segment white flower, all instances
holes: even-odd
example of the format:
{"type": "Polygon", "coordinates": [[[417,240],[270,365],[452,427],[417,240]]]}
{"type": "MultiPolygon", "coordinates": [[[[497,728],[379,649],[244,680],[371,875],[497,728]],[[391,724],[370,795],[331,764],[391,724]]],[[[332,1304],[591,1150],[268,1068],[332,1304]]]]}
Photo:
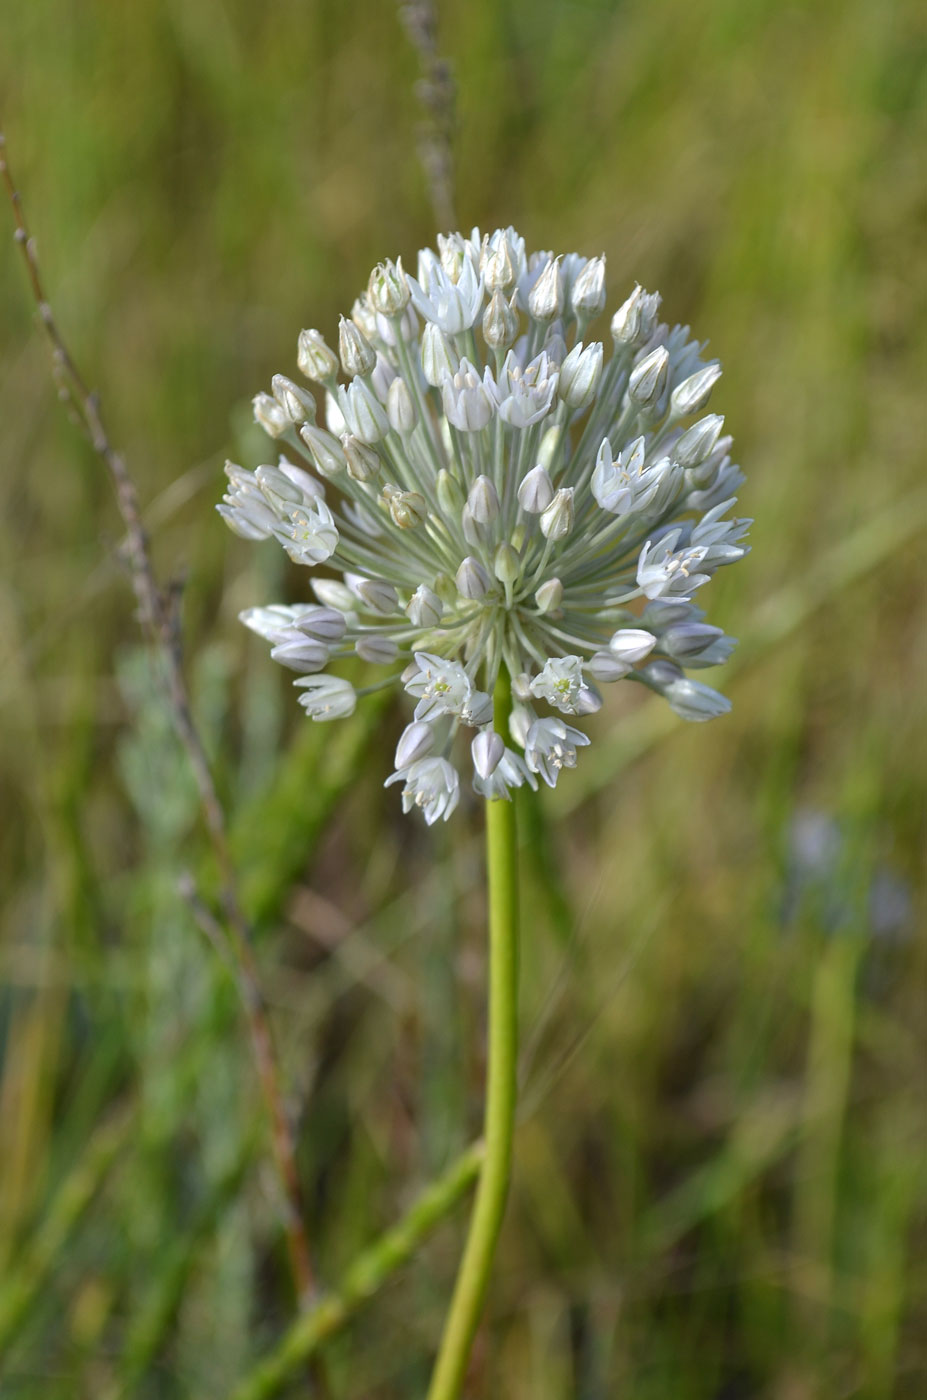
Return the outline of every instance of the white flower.
{"type": "Polygon", "coordinates": [[[408,693],[419,700],[415,710],[415,720],[430,719],[444,714],[460,716],[471,694],[472,687],[469,677],[461,664],[429,653],[417,652],[415,656],[416,672],[406,681],[405,688],[408,693]]]}
{"type": "Polygon", "coordinates": [[[541,673],[533,679],[530,686],[532,695],[545,700],[563,713],[577,714],[577,699],[584,688],[582,659],[577,655],[548,659],[541,673]]]}
{"type": "Polygon", "coordinates": [[[700,414],[721,373],[686,327],[659,323],[660,298],[635,286],[611,321],[611,346],[582,342],[587,324],[605,308],[604,258],[526,252],[523,238],[510,228],[443,235],[420,254],[414,279],[390,261],[379,264],[339,331],[340,360],[317,330],[301,332],[296,356],[302,374],[324,387],[324,415],[309,392],[283,374],[254,403],[259,422],[306,465],[227,466],[228,488],[219,509],[232,530],[253,541],[276,540],[299,564],[328,566],[310,585],[318,602],[247,609],[241,620],[269,643],[275,660],[299,673],[300,702],[315,720],[350,714],[362,694],[336,673],[342,664],[375,667],[371,685],[408,694],[412,711],[395,756],[406,809],[420,807],[430,822],[451,813],[460,787],[450,754],[468,742],[474,789],[493,800],[525,782],[553,784],[588,739],[558,716],[587,717],[603,705],[597,686],[633,678],[663,696],[679,714],[697,721],[723,712],[727,701],[685,673],[721,663],[735,645],[690,601],[718,569],[743,558],[746,523],[730,514],[741,477],[720,414],[700,414]],[[491,697],[504,669],[516,702],[507,749],[491,697]]]}
{"type": "Polygon", "coordinates": [[[457,772],[446,759],[438,757],[426,757],[413,762],[409,767],[393,774],[386,780],[385,787],[402,780],[405,784],[402,795],[403,810],[407,813],[416,807],[421,810],[428,825],[432,825],[440,818],[447,820],[455,809],[459,799],[459,778],[457,772]]]}
{"type": "Polygon", "coordinates": [[[532,772],[538,774],[548,786],[555,788],[561,769],[576,767],[576,748],[587,745],[591,742],[585,734],[557,719],[548,718],[535,721],[528,730],[525,743],[527,768],[532,772]]]}

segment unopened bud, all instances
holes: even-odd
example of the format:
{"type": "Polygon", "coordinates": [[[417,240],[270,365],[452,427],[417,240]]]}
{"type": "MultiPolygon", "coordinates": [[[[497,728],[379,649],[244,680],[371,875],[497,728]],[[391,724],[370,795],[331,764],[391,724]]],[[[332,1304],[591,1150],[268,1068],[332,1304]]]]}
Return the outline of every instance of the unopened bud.
{"type": "Polygon", "coordinates": [[[339,321],[339,353],[343,370],[348,377],[363,376],[371,373],[376,363],[376,353],[361,329],[353,320],[349,320],[342,316],[339,321]]]}
{"type": "Polygon", "coordinates": [[[661,298],[658,293],[648,294],[638,284],[632,293],[614,315],[611,322],[611,333],[616,345],[628,345],[636,348],[647,343],[653,333],[656,323],[661,298]]]}
{"type": "Polygon", "coordinates": [[[575,315],[590,321],[604,310],[606,300],[605,281],[605,254],[589,259],[582,271],[576,279],[571,290],[571,302],[575,315]]]}
{"type": "Polygon", "coordinates": [[[388,401],[388,393],[391,386],[397,377],[397,373],[388,359],[382,353],[377,352],[375,365],[370,377],[371,386],[381,404],[386,405],[388,401]]]}
{"type": "Polygon", "coordinates": [[[370,610],[383,615],[392,615],[398,610],[398,595],[392,585],[380,580],[373,580],[346,573],[344,577],[348,587],[370,610]]]}
{"type": "Polygon", "coordinates": [[[570,408],[577,409],[588,406],[597,392],[602,373],[604,349],[600,341],[587,346],[578,344],[568,353],[561,366],[558,389],[561,397],[570,408]]]}
{"type": "Polygon", "coordinates": [[[368,300],[375,311],[389,317],[394,317],[400,314],[409,303],[410,293],[400,259],[395,264],[390,261],[378,264],[371,273],[368,284],[368,300]]]}
{"type": "Polygon", "coordinates": [[[700,464],[712,453],[722,430],[724,419],[722,415],[708,415],[689,428],[679,439],[672,450],[673,457],[683,468],[691,468],[700,464]]]}
{"type": "Polygon", "coordinates": [[[347,465],[344,451],[336,438],[326,431],[306,422],[300,429],[300,437],[309,450],[317,470],[325,477],[333,477],[347,465]]]}
{"type": "Polygon", "coordinates": [[[476,735],[471,744],[471,753],[475,770],[479,776],[485,780],[489,778],[495,770],[504,755],[505,749],[504,741],[493,729],[485,729],[476,735]]]}
{"type": "Polygon", "coordinates": [[[669,361],[669,355],[664,346],[658,346],[635,365],[631,372],[628,387],[628,397],[641,408],[652,409],[658,406],[667,384],[669,361]]]}
{"type": "Polygon", "coordinates": [[[531,316],[537,321],[550,321],[560,316],[563,309],[563,291],[559,263],[559,258],[550,258],[528,295],[528,305],[531,316]]]}
{"type": "Polygon", "coordinates": [[[439,507],[444,517],[452,517],[460,514],[464,504],[464,498],[462,490],[456,478],[447,469],[441,468],[438,473],[436,481],[436,494],[439,507]]]}
{"type": "Polygon", "coordinates": [[[560,453],[562,448],[563,438],[563,429],[559,426],[552,426],[546,430],[541,440],[537,455],[537,463],[549,471],[560,453]]]}
{"type": "Polygon", "coordinates": [[[553,612],[560,608],[563,597],[563,585],[557,577],[548,580],[536,590],[534,597],[538,608],[543,613],[553,612]]]}
{"type": "Polygon", "coordinates": [[[375,450],[351,434],[344,434],[341,439],[347,466],[348,475],[353,479],[359,481],[370,480],[378,474],[381,468],[381,462],[375,450]]]}
{"type": "Polygon", "coordinates": [[[714,386],[721,377],[722,371],[720,364],[715,363],[705,367],[678,384],[671,394],[671,409],[674,417],[681,418],[700,411],[707,404],[714,386]]]}
{"type": "Polygon", "coordinates": [[[390,638],[370,634],[358,638],[355,644],[356,654],[363,660],[369,663],[383,665],[390,664],[396,660],[399,652],[396,642],[390,638]]]}
{"type": "Polygon", "coordinates": [[[428,321],[422,331],[421,344],[421,360],[425,380],[433,387],[440,387],[448,375],[453,376],[458,370],[460,361],[449,340],[435,323],[428,321]]]}
{"type": "Polygon", "coordinates": [[[609,642],[609,652],[620,661],[632,664],[645,658],[652,650],[657,642],[655,636],[644,629],[628,628],[616,631],[609,642]]]}
{"type": "Polygon", "coordinates": [[[519,576],[521,569],[521,562],[518,554],[508,542],[502,542],[497,548],[494,558],[493,569],[496,578],[505,585],[511,585],[519,576]]]}
{"type": "Polygon", "coordinates": [[[486,475],[480,475],[475,480],[468,495],[467,502],[473,517],[480,524],[490,524],[498,518],[500,511],[499,498],[494,484],[486,475]]]}
{"type": "MultiPolygon", "coordinates": [[[[430,725],[422,721],[418,721],[409,724],[400,736],[395,753],[395,766],[397,770],[402,769],[431,752],[435,741],[434,731],[430,725]]],[[[418,674],[417,664],[412,666],[413,674],[418,674]]]]}
{"type": "Polygon", "coordinates": [[[427,516],[427,504],[424,497],[420,493],[398,491],[389,498],[389,513],[395,524],[401,529],[412,529],[421,524],[427,516]]]}
{"type": "Polygon", "coordinates": [[[595,653],[586,664],[584,668],[588,674],[601,683],[613,683],[625,677],[631,669],[630,663],[623,661],[608,650],[602,650],[595,653]]]}
{"type": "Polygon", "coordinates": [[[338,358],[327,344],[319,331],[314,329],[300,331],[298,342],[297,364],[302,374],[309,380],[324,384],[331,382],[337,374],[338,366],[338,358]]]}
{"type": "Polygon", "coordinates": [[[387,400],[387,412],[391,428],[403,437],[414,429],[417,417],[414,402],[405,380],[397,376],[390,385],[387,400]]]}
{"type": "Polygon", "coordinates": [[[439,625],[444,609],[444,605],[436,593],[423,584],[416,589],[406,606],[406,612],[413,625],[420,627],[431,627],[439,625]]]}
{"type": "Polygon", "coordinates": [[[590,684],[582,687],[574,699],[574,705],[575,713],[579,715],[588,715],[598,712],[602,707],[602,697],[596,688],[590,684]]]}
{"type": "Polygon", "coordinates": [[[518,332],[518,318],[516,313],[499,289],[493,292],[482,321],[483,336],[486,343],[491,349],[505,349],[512,345],[518,332]]]}
{"type": "Polygon", "coordinates": [[[530,514],[541,514],[550,505],[554,495],[554,488],[548,473],[543,466],[538,465],[529,471],[523,479],[518,489],[517,496],[518,502],[522,509],[530,514]]]}
{"type": "Polygon", "coordinates": [[[503,237],[499,246],[488,253],[482,268],[485,287],[491,295],[497,292],[509,293],[516,282],[516,273],[507,236],[503,237]]]}
{"type": "Polygon", "coordinates": [[[457,588],[461,596],[473,600],[478,600],[483,598],[489,590],[491,582],[490,578],[482,564],[471,556],[467,556],[460,565],[455,576],[457,588]]]}
{"type": "Polygon", "coordinates": [[[572,530],[574,513],[573,501],[574,489],[570,487],[557,490],[549,506],[542,513],[540,519],[541,532],[547,538],[555,541],[564,538],[572,530]]]}
{"type": "Polygon", "coordinates": [[[316,417],[316,403],[314,397],[285,376],[277,374],[272,377],[272,390],[275,399],[282,408],[292,424],[299,425],[306,421],[314,422],[316,417]]]}
{"type": "Polygon", "coordinates": [[[288,432],[292,425],[291,421],[288,415],[275,398],[266,393],[258,393],[253,400],[253,415],[256,423],[264,429],[271,437],[278,438],[288,432]]]}

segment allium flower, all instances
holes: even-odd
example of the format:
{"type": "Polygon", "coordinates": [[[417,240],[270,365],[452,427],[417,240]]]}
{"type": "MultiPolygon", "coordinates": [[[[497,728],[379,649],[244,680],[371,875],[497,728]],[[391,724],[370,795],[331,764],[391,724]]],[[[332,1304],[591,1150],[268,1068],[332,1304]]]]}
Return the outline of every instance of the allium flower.
{"type": "Polygon", "coordinates": [[[692,601],[718,568],[744,557],[746,521],[728,517],[740,481],[720,415],[702,413],[722,370],[684,328],[659,323],[660,298],[635,286],[611,320],[611,355],[587,331],[605,305],[605,259],[525,252],[524,240],[510,229],[449,235],[419,254],[417,279],[406,276],[400,261],[380,264],[339,331],[337,354],[315,329],[300,332],[297,365],[323,392],[326,427],[317,424],[314,396],[282,375],[255,402],[255,418],[286,452],[304,458],[310,471],[283,457],[252,472],[228,463],[229,490],[218,508],[232,529],[249,540],[275,538],[295,562],[325,570],[312,581],[316,602],[248,609],[241,620],[271,643],[271,657],[298,673],[299,701],[316,721],[350,715],[365,692],[394,684],[415,703],[388,782],[402,782],[404,810],[420,807],[429,823],[449,816],[459,801],[459,776],[450,758],[458,728],[467,728],[474,789],[487,797],[505,797],[524,783],[553,785],[589,738],[559,716],[589,716],[603,703],[596,686],[630,678],[660,693],[680,716],[698,722],[726,712],[726,698],[684,672],[722,663],[735,646],[692,601]],[[509,674],[517,702],[506,735],[494,731],[492,695],[501,667],[509,674]],[[359,661],[383,673],[355,690],[359,661]],[[345,662],[352,678],[332,673],[345,662]]]}

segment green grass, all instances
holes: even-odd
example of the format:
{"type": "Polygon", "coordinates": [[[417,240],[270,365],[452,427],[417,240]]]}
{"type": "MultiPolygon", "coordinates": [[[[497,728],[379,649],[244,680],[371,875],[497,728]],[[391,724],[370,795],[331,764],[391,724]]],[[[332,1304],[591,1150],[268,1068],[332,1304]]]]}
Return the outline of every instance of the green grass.
{"type": "MultiPolygon", "coordinates": [[[[756,519],[751,560],[712,586],[713,618],[744,641],[728,670],[733,716],[702,728],[622,693],[596,722],[596,746],[543,807],[524,849],[523,1094],[513,1193],[474,1371],[473,1394],[509,1400],[916,1400],[927,1377],[927,1122],[924,1111],[925,594],[923,165],[927,38],[914,3],[476,2],[442,8],[442,40],[460,83],[457,205],[462,225],[514,222],[534,246],[606,251],[612,297],[636,280],[662,291],[668,317],[691,323],[726,366],[718,396],[748,475],[742,508],[756,519]],[[789,830],[809,810],[835,822],[842,846],[831,870],[790,887],[789,830]],[[896,937],[876,936],[870,890],[889,875],[908,884],[913,905],[896,937]]],[[[415,152],[415,64],[391,7],[200,0],[126,6],[9,1],[0,8],[2,117],[57,313],[139,481],[164,573],[186,575],[184,629],[199,718],[215,754],[294,1114],[310,1234],[322,1278],[332,1284],[469,1140],[480,1120],[484,944],[477,810],[438,834],[395,820],[396,793],[383,791],[397,719],[368,709],[336,732],[301,722],[288,687],[234,621],[238,608],[302,586],[271,557],[233,541],[214,514],[224,456],[260,460],[249,396],[292,363],[301,325],[332,332],[379,257],[413,252],[434,234],[415,152]]],[[[138,642],[109,483],[56,404],[13,244],[0,255],[0,812],[0,1395],[16,1400],[225,1398],[284,1337],[294,1315],[264,1121],[234,988],[176,892],[182,869],[210,875],[193,794],[138,642]]],[[[459,1211],[325,1349],[336,1400],[398,1400],[423,1394],[463,1234],[459,1211]]],[[[304,1368],[283,1394],[307,1394],[304,1368]]]]}

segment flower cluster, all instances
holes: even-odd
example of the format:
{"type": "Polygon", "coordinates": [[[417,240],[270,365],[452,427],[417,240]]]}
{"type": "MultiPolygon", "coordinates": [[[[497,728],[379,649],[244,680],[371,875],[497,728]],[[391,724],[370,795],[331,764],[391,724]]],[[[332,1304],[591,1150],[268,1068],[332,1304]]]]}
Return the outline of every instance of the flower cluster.
{"type": "Polygon", "coordinates": [[[584,336],[605,307],[605,258],[525,252],[524,240],[511,229],[450,235],[419,254],[416,278],[391,261],[378,266],[340,329],[338,355],[315,329],[299,335],[298,369],[324,393],[325,427],[318,424],[315,395],[281,374],[253,401],[256,420],[286,450],[277,463],[249,471],[228,463],[229,487],[219,510],[233,530],[248,539],[276,538],[295,563],[329,568],[311,583],[316,602],[251,608],[241,620],[272,644],[271,657],[298,673],[299,701],[316,721],[350,715],[360,696],[393,683],[413,697],[414,713],[398,744],[392,782],[402,782],[404,810],[419,807],[429,823],[451,814],[459,799],[459,775],[449,757],[458,728],[470,728],[474,789],[487,797],[508,797],[513,786],[553,784],[589,739],[571,721],[601,708],[600,687],[627,678],[660,693],[683,719],[707,720],[730,708],[722,694],[684,673],[724,662],[736,643],[706,620],[693,598],[719,567],[744,557],[746,521],[727,517],[743,474],[732,462],[721,416],[702,413],[722,370],[684,328],[659,322],[660,297],[636,286],[610,321],[612,352],[584,336]],[[504,734],[494,728],[492,694],[502,667],[511,679],[514,704],[504,734]],[[328,667],[354,655],[384,674],[361,690],[328,667]]]}

